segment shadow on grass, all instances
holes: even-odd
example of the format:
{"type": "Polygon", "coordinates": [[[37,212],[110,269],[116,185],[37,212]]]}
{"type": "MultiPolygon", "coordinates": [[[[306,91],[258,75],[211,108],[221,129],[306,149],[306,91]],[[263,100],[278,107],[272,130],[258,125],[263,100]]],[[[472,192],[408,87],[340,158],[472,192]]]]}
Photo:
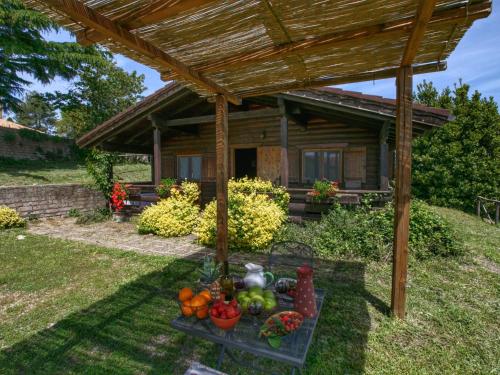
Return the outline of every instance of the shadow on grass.
{"type": "MultiPolygon", "coordinates": [[[[188,366],[188,362],[194,359],[214,367],[218,351],[215,345],[189,337],[170,328],[169,323],[178,313],[176,299],[179,288],[188,285],[193,285],[197,276],[198,264],[184,260],[176,260],[159,272],[153,272],[123,286],[115,293],[83,310],[70,315],[53,326],[42,331],[26,340],[0,352],[0,366],[3,374],[45,374],[68,373],[103,374],[140,374],[145,373],[182,374],[188,366]]],[[[383,302],[368,294],[364,286],[364,264],[357,262],[333,262],[328,265],[328,270],[317,277],[316,286],[327,289],[327,295],[313,343],[309,352],[306,373],[316,374],[325,373],[362,373],[364,369],[367,334],[370,327],[370,319],[367,308],[367,299],[384,309],[388,309],[383,302]]],[[[231,374],[244,374],[247,372],[226,363],[223,369],[231,374]]],[[[278,373],[286,373],[283,368],[278,367],[278,373]]]]}

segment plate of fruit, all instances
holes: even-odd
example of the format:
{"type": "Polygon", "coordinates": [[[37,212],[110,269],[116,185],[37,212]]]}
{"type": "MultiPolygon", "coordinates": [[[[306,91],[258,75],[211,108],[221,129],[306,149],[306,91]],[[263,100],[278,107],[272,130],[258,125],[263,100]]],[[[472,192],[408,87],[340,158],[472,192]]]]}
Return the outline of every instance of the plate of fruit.
{"type": "Polygon", "coordinates": [[[273,315],[266,320],[260,330],[259,337],[266,337],[271,347],[278,348],[281,346],[281,341],[282,337],[290,334],[300,328],[304,320],[303,315],[295,311],[283,311],[273,315]]]}
{"type": "Polygon", "coordinates": [[[234,299],[229,302],[227,302],[220,300],[215,301],[209,311],[209,314],[212,321],[217,327],[224,330],[228,330],[232,328],[237,324],[241,317],[241,309],[236,299],[234,299]]]}
{"type": "Polygon", "coordinates": [[[265,290],[258,286],[254,286],[245,291],[240,291],[237,296],[237,299],[243,310],[243,311],[251,313],[251,315],[259,315],[262,311],[266,312],[270,312],[274,310],[278,305],[276,298],[272,290],[265,290]]]}

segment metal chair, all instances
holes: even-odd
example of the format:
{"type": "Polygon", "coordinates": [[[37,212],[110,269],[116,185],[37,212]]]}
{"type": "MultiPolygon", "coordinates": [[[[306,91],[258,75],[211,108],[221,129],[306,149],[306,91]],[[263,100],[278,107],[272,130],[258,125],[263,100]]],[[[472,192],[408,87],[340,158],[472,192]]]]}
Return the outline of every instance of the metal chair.
{"type": "Polygon", "coordinates": [[[314,268],[314,250],[308,245],[303,243],[291,241],[284,241],[282,242],[278,242],[272,245],[268,259],[268,269],[274,273],[287,273],[291,277],[295,277],[296,268],[305,264],[306,264],[314,268]]]}

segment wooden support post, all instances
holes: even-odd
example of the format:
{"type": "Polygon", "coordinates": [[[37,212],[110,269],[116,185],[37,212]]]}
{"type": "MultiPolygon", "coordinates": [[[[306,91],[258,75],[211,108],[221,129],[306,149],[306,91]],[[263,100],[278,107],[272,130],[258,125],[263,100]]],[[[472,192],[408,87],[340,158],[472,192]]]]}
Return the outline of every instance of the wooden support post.
{"type": "Polygon", "coordinates": [[[280,132],[281,146],[280,169],[280,182],[283,187],[288,187],[289,181],[289,174],[288,151],[288,119],[286,113],[286,109],[283,97],[278,97],[278,103],[281,117],[280,120],[280,132]]]}
{"type": "Polygon", "coordinates": [[[216,95],[216,185],[217,213],[217,233],[216,250],[217,260],[220,262],[227,262],[228,256],[228,230],[227,226],[228,218],[228,207],[227,203],[228,197],[227,187],[228,173],[228,106],[226,97],[222,95],[216,95]]]}
{"type": "Polygon", "coordinates": [[[409,228],[410,194],[411,196],[411,152],[412,130],[412,70],[411,66],[402,66],[399,70],[396,81],[397,89],[396,104],[397,108],[396,119],[396,176],[395,199],[394,235],[393,250],[393,264],[391,309],[394,316],[403,319],[405,314],[408,252],[409,228]]]}
{"type": "Polygon", "coordinates": [[[161,159],[161,132],[158,127],[154,127],[154,183],[157,187],[160,184],[162,175],[161,166],[162,166],[161,159]]]}
{"type": "Polygon", "coordinates": [[[389,122],[385,121],[380,132],[379,145],[380,146],[379,163],[380,178],[379,185],[380,190],[389,190],[389,182],[388,151],[388,143],[387,145],[389,122]]]}

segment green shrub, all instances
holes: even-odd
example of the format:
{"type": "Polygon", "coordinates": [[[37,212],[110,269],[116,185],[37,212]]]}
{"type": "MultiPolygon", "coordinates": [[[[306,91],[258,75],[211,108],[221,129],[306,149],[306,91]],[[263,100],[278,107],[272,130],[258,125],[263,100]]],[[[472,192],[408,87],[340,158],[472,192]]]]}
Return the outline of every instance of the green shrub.
{"type": "Polygon", "coordinates": [[[5,229],[17,227],[24,227],[26,224],[25,220],[18,214],[15,210],[5,206],[0,206],[0,229],[5,229]]]}
{"type": "MultiPolygon", "coordinates": [[[[287,216],[281,207],[267,195],[263,194],[235,192],[234,186],[229,192],[228,205],[228,244],[230,249],[243,250],[261,250],[267,248],[285,221],[287,216]]],[[[201,217],[199,225],[196,232],[201,243],[208,246],[215,246],[216,240],[216,201],[212,201],[205,209],[201,217]]]]}
{"type": "Polygon", "coordinates": [[[87,212],[81,213],[77,216],[72,216],[77,218],[75,222],[82,225],[98,223],[106,221],[110,219],[111,215],[109,209],[105,208],[98,208],[100,209],[95,209],[87,212]]]}
{"type": "Polygon", "coordinates": [[[272,182],[258,178],[252,179],[245,177],[240,179],[230,179],[228,183],[228,190],[229,194],[236,193],[243,193],[248,194],[252,193],[265,194],[269,194],[274,202],[287,214],[290,197],[285,187],[273,185],[272,182]]]}
{"type": "MultiPolygon", "coordinates": [[[[390,203],[380,210],[374,211],[366,209],[348,210],[340,206],[336,206],[318,222],[309,222],[304,226],[289,224],[280,234],[279,239],[310,243],[319,255],[327,258],[350,257],[358,257],[376,260],[390,260],[392,253],[394,206],[390,203]]],[[[421,201],[413,200],[411,206],[409,247],[411,256],[417,259],[424,259],[433,256],[448,256],[461,254],[463,249],[457,241],[449,224],[433,211],[431,207],[421,201]]]]}
{"type": "Polygon", "coordinates": [[[16,141],[17,137],[15,133],[11,132],[5,132],[3,135],[3,139],[6,143],[10,144],[14,144],[16,141]]]}
{"type": "Polygon", "coordinates": [[[176,178],[166,178],[161,180],[160,184],[155,188],[156,192],[160,197],[164,197],[167,196],[170,191],[172,187],[176,182],[176,178]]]}
{"type": "Polygon", "coordinates": [[[170,197],[162,200],[156,204],[146,208],[139,217],[138,226],[139,233],[144,234],[153,233],[165,237],[173,237],[191,234],[198,221],[199,206],[194,203],[198,201],[200,192],[197,183],[183,182],[180,190],[172,188],[170,197]]]}

